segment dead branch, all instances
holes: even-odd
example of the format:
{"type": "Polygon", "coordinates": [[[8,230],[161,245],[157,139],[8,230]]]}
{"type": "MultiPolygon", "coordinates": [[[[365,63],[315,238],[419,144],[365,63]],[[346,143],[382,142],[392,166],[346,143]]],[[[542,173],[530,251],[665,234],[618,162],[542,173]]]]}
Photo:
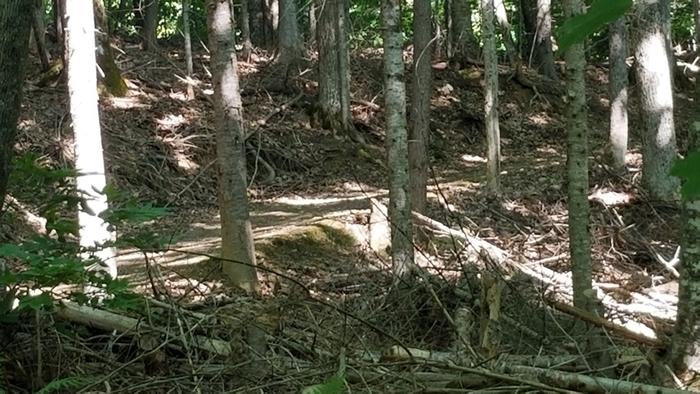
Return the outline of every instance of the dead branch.
{"type": "Polygon", "coordinates": [[[661,347],[665,344],[662,340],[655,338],[651,338],[641,334],[632,331],[624,327],[622,327],[598,316],[565,303],[554,300],[547,300],[548,303],[560,311],[571,315],[592,324],[602,327],[615,333],[625,338],[653,347],[661,347]]]}
{"type": "Polygon", "coordinates": [[[504,373],[512,373],[525,374],[536,377],[540,382],[561,388],[591,393],[626,394],[631,393],[652,394],[676,394],[687,393],[689,391],[661,387],[640,383],[614,379],[590,376],[557,370],[520,366],[511,366],[505,365],[500,369],[504,373]]]}
{"type": "MultiPolygon", "coordinates": [[[[519,262],[512,260],[507,252],[484,240],[469,234],[466,230],[459,231],[451,228],[437,221],[413,211],[413,218],[420,224],[447,235],[465,241],[470,249],[470,256],[476,253],[476,256],[488,258],[491,262],[512,267],[524,274],[545,284],[551,294],[558,292],[570,295],[572,291],[571,279],[567,276],[556,272],[542,266],[538,266],[531,262],[519,262]]],[[[627,339],[656,347],[661,346],[661,340],[633,331],[601,318],[590,320],[590,323],[602,325],[611,331],[627,339]]],[[[619,311],[625,310],[625,305],[615,303],[611,300],[604,300],[605,307],[619,311]]],[[[636,298],[642,298],[642,304],[649,307],[653,302],[649,297],[636,293],[636,298]]]]}
{"type": "MultiPolygon", "coordinates": [[[[189,339],[183,338],[181,334],[168,332],[167,330],[151,326],[137,319],[90,307],[84,305],[80,305],[67,301],[60,301],[56,308],[56,315],[60,318],[76,323],[108,331],[116,331],[123,334],[139,337],[147,333],[154,333],[162,334],[169,338],[173,338],[180,343],[184,343],[189,339]]],[[[222,356],[228,356],[232,353],[230,344],[226,341],[197,335],[192,335],[189,343],[198,348],[205,351],[222,356]]]]}

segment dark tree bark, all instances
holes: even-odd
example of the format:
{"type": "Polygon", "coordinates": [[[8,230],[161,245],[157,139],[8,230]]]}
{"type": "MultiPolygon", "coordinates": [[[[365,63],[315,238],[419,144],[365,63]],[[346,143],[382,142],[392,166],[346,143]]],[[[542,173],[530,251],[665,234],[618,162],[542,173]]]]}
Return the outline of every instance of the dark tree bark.
{"type": "Polygon", "coordinates": [[[108,28],[107,16],[103,0],[93,0],[95,16],[96,40],[99,50],[96,52],[97,56],[97,64],[101,71],[101,83],[108,94],[119,97],[126,95],[127,91],[127,86],[115,61],[108,28]]]}
{"type": "Polygon", "coordinates": [[[700,49],[700,0],[693,0],[694,29],[694,41],[693,50],[697,53],[700,49]]]}
{"type": "Polygon", "coordinates": [[[63,16],[64,14],[65,0],[53,0],[53,12],[55,35],[57,44],[59,45],[62,63],[65,64],[65,53],[64,30],[63,28],[64,24],[63,16]]]}
{"type": "Polygon", "coordinates": [[[32,20],[32,28],[34,32],[34,36],[38,54],[42,67],[42,71],[47,71],[50,67],[50,56],[46,45],[45,32],[43,0],[35,0],[37,3],[32,20]]]}
{"type": "Polygon", "coordinates": [[[347,12],[344,0],[318,0],[317,6],[319,13],[318,24],[318,36],[317,40],[319,55],[319,94],[318,98],[319,116],[323,127],[334,131],[351,132],[353,128],[350,115],[350,105],[349,84],[350,76],[348,64],[349,58],[347,43],[347,12]]]}
{"type": "Polygon", "coordinates": [[[479,45],[475,37],[472,25],[472,12],[469,0],[446,0],[445,5],[446,9],[445,14],[447,28],[448,42],[448,57],[462,66],[471,59],[473,61],[478,58],[479,50],[479,45]]]}
{"type": "Polygon", "coordinates": [[[523,16],[525,34],[524,35],[523,55],[524,59],[530,59],[529,63],[543,75],[555,80],[557,76],[554,60],[551,37],[552,33],[551,0],[521,0],[521,8],[523,16]]]}
{"type": "MultiPolygon", "coordinates": [[[[681,245],[679,290],[678,297],[678,311],[669,359],[674,369],[679,374],[687,370],[700,371],[700,199],[696,196],[683,201],[683,223],[681,245]]],[[[700,152],[700,107],[696,104],[695,109],[695,121],[691,126],[689,142],[689,152],[700,152]]],[[[696,103],[700,102],[700,78],[696,77],[694,98],[696,103]]]]}
{"type": "MultiPolygon", "coordinates": [[[[595,304],[590,293],[592,286],[589,225],[588,178],[588,150],[586,98],[584,73],[586,64],[583,43],[571,45],[565,54],[566,66],[566,87],[567,107],[566,112],[568,136],[567,141],[568,201],[569,230],[570,248],[574,297],[574,306],[586,310],[595,312],[595,304]]],[[[570,18],[583,13],[583,4],[581,0],[565,0],[566,17],[570,18]]]]}
{"type": "Polygon", "coordinates": [[[25,70],[28,56],[31,19],[34,14],[36,2],[24,0],[4,0],[0,5],[0,67],[0,211],[2,210],[11,168],[10,166],[17,127],[17,123],[20,113],[25,70]]]}
{"type": "Polygon", "coordinates": [[[157,49],[157,29],[159,21],[159,0],[145,0],[145,6],[143,22],[142,37],[142,45],[144,49],[149,51],[157,49]]]}
{"type": "Polygon", "coordinates": [[[430,108],[432,92],[432,70],[431,66],[432,52],[432,12],[430,0],[414,0],[413,40],[414,48],[411,114],[411,127],[409,127],[409,140],[408,144],[410,191],[412,202],[412,209],[420,213],[425,213],[427,192],[428,168],[427,144],[430,132],[430,108]]]}
{"type": "MultiPolygon", "coordinates": [[[[588,166],[588,132],[585,76],[586,62],[583,42],[569,46],[565,54],[566,68],[565,74],[566,84],[567,174],[568,185],[567,192],[569,246],[572,275],[573,293],[573,302],[576,307],[597,315],[599,303],[592,289],[592,272],[589,224],[590,220],[590,208],[588,198],[589,185],[588,166]]],[[[590,359],[592,366],[603,369],[612,363],[605,335],[597,329],[589,333],[586,353],[591,354],[590,359]]],[[[565,17],[572,18],[585,12],[583,0],[565,0],[563,4],[565,17]]]]}
{"type": "Polygon", "coordinates": [[[298,25],[296,0],[278,0],[281,9],[279,21],[278,34],[278,61],[288,67],[298,62],[302,55],[302,42],[299,33],[298,25]]]}
{"type": "Polygon", "coordinates": [[[134,27],[138,30],[136,31],[142,32],[144,25],[144,2],[150,0],[133,0],[132,5],[133,16],[134,22],[134,27]]]}
{"type": "Polygon", "coordinates": [[[388,159],[389,177],[389,219],[391,226],[391,251],[393,270],[394,275],[398,278],[403,278],[409,275],[413,267],[413,246],[411,205],[408,158],[408,141],[406,119],[406,91],[404,79],[404,68],[401,23],[400,0],[383,0],[382,5],[384,60],[384,84],[386,131],[386,143],[388,159]]]}
{"type": "Polygon", "coordinates": [[[240,21],[242,44],[242,56],[245,60],[245,61],[249,62],[252,54],[253,48],[251,37],[250,20],[249,4],[248,0],[241,0],[241,13],[240,18],[237,19],[240,21]]]}
{"type": "Polygon", "coordinates": [[[265,36],[266,32],[265,23],[265,10],[264,0],[241,0],[243,1],[247,1],[247,10],[249,14],[249,22],[251,42],[256,47],[265,47],[265,36]]]}

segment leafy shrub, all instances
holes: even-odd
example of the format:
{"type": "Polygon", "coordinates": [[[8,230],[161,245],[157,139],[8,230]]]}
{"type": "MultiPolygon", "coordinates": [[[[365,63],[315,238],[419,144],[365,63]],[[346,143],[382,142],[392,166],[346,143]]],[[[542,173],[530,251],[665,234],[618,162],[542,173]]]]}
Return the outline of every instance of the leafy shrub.
{"type": "MultiPolygon", "coordinates": [[[[74,180],[77,173],[73,170],[42,165],[36,157],[25,156],[16,160],[12,179],[21,185],[19,193],[32,193],[40,214],[46,219],[45,231],[19,243],[0,243],[0,258],[9,259],[16,263],[13,268],[0,273],[0,288],[5,288],[4,294],[0,299],[0,321],[13,321],[21,311],[50,309],[54,302],[54,290],[61,285],[72,289],[68,295],[79,303],[94,303],[101,301],[111,307],[120,309],[139,308],[141,298],[131,291],[124,280],[113,279],[100,270],[90,269],[102,263],[94,257],[95,248],[83,248],[78,245],[78,232],[77,211],[83,207],[85,198],[76,191],[74,180]],[[99,294],[87,294],[82,290],[87,287],[100,289],[99,294]]],[[[110,202],[110,209],[102,213],[101,217],[114,228],[124,229],[124,233],[115,241],[106,243],[97,248],[124,247],[133,247],[143,250],[161,249],[165,241],[149,229],[148,223],[167,214],[166,209],[140,204],[136,200],[109,186],[104,191],[110,202]]]]}

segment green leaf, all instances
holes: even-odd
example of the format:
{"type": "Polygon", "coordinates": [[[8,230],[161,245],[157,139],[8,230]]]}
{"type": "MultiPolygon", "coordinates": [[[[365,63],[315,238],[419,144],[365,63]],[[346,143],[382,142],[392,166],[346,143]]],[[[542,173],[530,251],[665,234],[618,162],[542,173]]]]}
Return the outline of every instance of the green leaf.
{"type": "Polygon", "coordinates": [[[700,151],[697,151],[690,154],[685,158],[676,162],[671,171],[671,175],[675,176],[684,180],[681,190],[682,197],[686,200],[694,199],[700,197],[700,151]]]}
{"type": "Polygon", "coordinates": [[[0,257],[12,257],[17,258],[23,260],[28,260],[35,256],[29,253],[28,253],[26,249],[21,245],[9,244],[0,244],[0,257]]]}
{"type": "Polygon", "coordinates": [[[39,310],[53,305],[53,300],[50,294],[45,292],[38,295],[34,296],[29,295],[21,298],[19,304],[19,309],[26,309],[39,310]]]}
{"type": "Polygon", "coordinates": [[[345,392],[344,387],[345,379],[341,376],[336,375],[327,381],[327,382],[307,387],[302,390],[302,394],[341,394],[345,392]]]}
{"type": "Polygon", "coordinates": [[[46,394],[56,392],[71,392],[84,387],[95,382],[95,378],[91,377],[83,376],[71,376],[73,377],[68,377],[54,380],[50,382],[37,392],[37,394],[46,394]]]}
{"type": "Polygon", "coordinates": [[[625,13],[633,4],[633,0],[595,0],[586,13],[574,16],[566,20],[558,31],[558,43],[561,51],[566,51],[571,45],[583,42],[588,36],[596,32],[609,23],[613,22],[625,13]]]}

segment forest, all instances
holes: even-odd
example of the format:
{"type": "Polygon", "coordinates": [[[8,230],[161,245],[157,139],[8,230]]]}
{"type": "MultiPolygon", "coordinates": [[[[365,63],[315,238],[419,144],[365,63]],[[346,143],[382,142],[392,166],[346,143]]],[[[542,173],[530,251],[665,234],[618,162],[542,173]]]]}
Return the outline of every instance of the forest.
{"type": "Polygon", "coordinates": [[[0,4],[0,393],[669,393],[700,391],[700,0],[3,0],[0,4]]]}

